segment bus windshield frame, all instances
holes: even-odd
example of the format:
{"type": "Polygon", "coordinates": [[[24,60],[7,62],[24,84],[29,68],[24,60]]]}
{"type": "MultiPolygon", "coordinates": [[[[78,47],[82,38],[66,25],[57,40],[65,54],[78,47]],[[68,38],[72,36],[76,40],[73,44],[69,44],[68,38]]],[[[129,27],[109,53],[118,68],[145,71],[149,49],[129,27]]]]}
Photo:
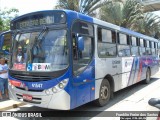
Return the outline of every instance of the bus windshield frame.
{"type": "Polygon", "coordinates": [[[60,29],[50,29],[46,28],[42,30],[37,30],[18,32],[16,33],[14,38],[13,43],[12,52],[13,50],[12,56],[10,60],[10,69],[15,71],[19,71],[38,72],[49,72],[60,71],[65,69],[68,68],[69,64],[69,50],[67,38],[67,32],[66,28],[60,29]]]}

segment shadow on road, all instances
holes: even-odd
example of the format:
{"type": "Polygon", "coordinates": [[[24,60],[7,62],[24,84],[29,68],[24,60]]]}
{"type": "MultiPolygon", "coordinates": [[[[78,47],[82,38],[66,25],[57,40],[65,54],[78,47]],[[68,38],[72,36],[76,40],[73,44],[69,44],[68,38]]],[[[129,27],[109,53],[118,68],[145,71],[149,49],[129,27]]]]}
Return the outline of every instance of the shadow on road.
{"type": "Polygon", "coordinates": [[[113,99],[111,99],[107,105],[103,107],[96,107],[94,104],[94,102],[89,102],[91,103],[86,104],[75,109],[76,110],[80,110],[81,112],[81,110],[85,111],[83,110],[90,111],[103,111],[107,109],[108,108],[109,108],[118,102],[119,102],[132,95],[142,89],[143,89],[149,85],[150,85],[158,80],[160,78],[152,78],[150,84],[144,84],[143,81],[142,81],[138,83],[123,89],[114,93],[114,95],[113,99]]]}

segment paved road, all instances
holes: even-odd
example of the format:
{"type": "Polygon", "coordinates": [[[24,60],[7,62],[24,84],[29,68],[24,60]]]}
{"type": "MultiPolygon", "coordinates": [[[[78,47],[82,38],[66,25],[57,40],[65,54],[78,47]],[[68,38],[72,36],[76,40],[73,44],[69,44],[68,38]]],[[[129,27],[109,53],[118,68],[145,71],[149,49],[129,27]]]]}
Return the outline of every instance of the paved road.
{"type": "MultiPolygon", "coordinates": [[[[116,120],[120,118],[112,118],[96,117],[99,116],[103,116],[104,114],[103,110],[104,111],[158,111],[158,109],[148,105],[148,100],[151,98],[160,98],[160,92],[159,94],[160,88],[160,71],[159,73],[153,76],[150,84],[146,85],[147,84],[139,83],[137,84],[122,90],[115,93],[114,97],[106,106],[102,107],[96,107],[93,103],[89,103],[80,107],[79,107],[74,110],[83,111],[98,111],[100,112],[96,112],[94,116],[90,117],[83,117],[84,116],[82,112],[82,117],[81,117],[76,118],[79,120],[96,119],[100,119],[111,120],[109,119],[116,120]]],[[[26,105],[24,106],[19,107],[21,108],[12,109],[12,111],[48,111],[53,112],[54,115],[55,110],[51,110],[43,108],[36,107],[31,105],[26,105]]],[[[71,118],[55,118],[59,120],[63,119],[64,120],[69,119],[71,118]]],[[[157,118],[151,118],[150,116],[149,120],[154,120],[157,118]]],[[[47,117],[46,119],[48,120],[47,117]]]]}

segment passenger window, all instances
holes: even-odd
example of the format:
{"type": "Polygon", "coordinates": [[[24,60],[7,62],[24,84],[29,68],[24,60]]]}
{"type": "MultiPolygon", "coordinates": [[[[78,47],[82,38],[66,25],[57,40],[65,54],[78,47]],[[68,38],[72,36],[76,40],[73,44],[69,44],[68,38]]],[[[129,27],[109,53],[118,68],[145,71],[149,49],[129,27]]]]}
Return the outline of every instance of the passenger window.
{"type": "Polygon", "coordinates": [[[135,46],[137,45],[137,42],[136,37],[132,37],[132,45],[135,46]]]}
{"type": "Polygon", "coordinates": [[[98,53],[99,57],[105,58],[106,57],[112,57],[117,55],[116,48],[116,43],[115,45],[116,41],[116,33],[113,31],[104,29],[98,28],[98,53]]]}
{"type": "Polygon", "coordinates": [[[126,43],[128,43],[127,40],[127,35],[120,33],[119,34],[119,41],[120,45],[118,45],[118,55],[121,57],[125,57],[126,56],[127,57],[131,55],[130,50],[130,46],[126,43]]]}
{"type": "Polygon", "coordinates": [[[137,38],[136,37],[132,37],[132,41],[131,39],[132,43],[131,46],[132,44],[131,49],[131,55],[134,56],[138,56],[139,54],[138,45],[137,47],[138,42],[137,44],[137,38]]]}
{"type": "Polygon", "coordinates": [[[102,42],[108,42],[112,43],[112,35],[110,30],[108,30],[102,29],[102,42]]]}
{"type": "Polygon", "coordinates": [[[102,58],[107,57],[111,57],[116,56],[116,44],[102,43],[98,43],[98,53],[99,57],[104,57],[102,58]]]}
{"type": "Polygon", "coordinates": [[[150,47],[151,47],[150,41],[146,41],[146,55],[151,55],[151,51],[150,47]]]}
{"type": "Polygon", "coordinates": [[[124,34],[119,33],[121,34],[119,34],[120,44],[127,44],[127,36],[124,34]]]}
{"type": "Polygon", "coordinates": [[[140,39],[140,47],[144,47],[144,43],[143,39],[140,39]]]}
{"type": "Polygon", "coordinates": [[[156,49],[153,48],[151,49],[152,55],[156,55],[156,49]]]}
{"type": "Polygon", "coordinates": [[[146,48],[146,55],[151,55],[151,49],[150,48],[146,48]]]}
{"type": "Polygon", "coordinates": [[[132,46],[131,49],[132,56],[138,56],[139,55],[139,51],[137,46],[132,46]]]}
{"type": "Polygon", "coordinates": [[[121,57],[125,57],[126,55],[126,57],[130,56],[130,47],[126,45],[118,45],[118,55],[121,57]]]}
{"type": "Polygon", "coordinates": [[[146,52],[144,47],[140,47],[140,55],[146,55],[146,52]]]}

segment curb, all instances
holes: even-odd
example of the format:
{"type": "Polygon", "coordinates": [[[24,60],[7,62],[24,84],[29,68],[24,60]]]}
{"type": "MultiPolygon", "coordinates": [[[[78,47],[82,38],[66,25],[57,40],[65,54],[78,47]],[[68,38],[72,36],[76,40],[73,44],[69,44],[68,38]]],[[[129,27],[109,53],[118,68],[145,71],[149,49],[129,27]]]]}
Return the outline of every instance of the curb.
{"type": "Polygon", "coordinates": [[[14,104],[1,108],[0,107],[0,111],[6,111],[11,109],[20,107],[21,106],[26,105],[26,103],[18,103],[16,104],[12,103],[14,104]]]}

